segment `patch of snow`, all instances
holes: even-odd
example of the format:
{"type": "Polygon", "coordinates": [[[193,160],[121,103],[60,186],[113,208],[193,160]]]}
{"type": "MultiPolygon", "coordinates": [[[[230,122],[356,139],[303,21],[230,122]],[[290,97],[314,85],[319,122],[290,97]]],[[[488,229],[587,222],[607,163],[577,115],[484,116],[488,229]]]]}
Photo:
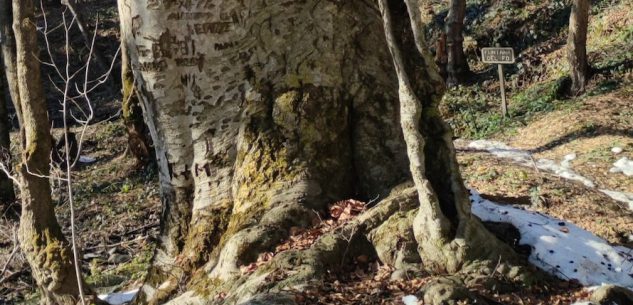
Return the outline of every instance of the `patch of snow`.
{"type": "Polygon", "coordinates": [[[627,204],[629,209],[633,211],[633,193],[622,192],[603,189],[599,190],[613,199],[627,204]]]}
{"type": "Polygon", "coordinates": [[[572,154],[565,155],[563,161],[561,162],[561,166],[568,169],[571,168],[571,161],[575,160],[577,156],[575,153],[570,153],[572,154]]]}
{"type": "MultiPolygon", "coordinates": [[[[523,166],[534,167],[551,172],[555,175],[564,178],[581,182],[588,187],[595,188],[595,184],[589,179],[573,171],[569,162],[577,158],[575,153],[566,155],[560,164],[548,159],[541,159],[535,160],[529,152],[519,149],[513,148],[501,142],[485,140],[471,141],[468,147],[473,149],[484,150],[500,158],[508,158],[523,166]]],[[[615,200],[626,204],[630,210],[633,210],[633,194],[629,193],[603,189],[600,189],[600,191],[615,200]]],[[[633,161],[624,158],[613,164],[617,166],[610,171],[622,171],[625,167],[629,171],[633,171],[633,161]]]]}
{"type": "Polygon", "coordinates": [[[79,162],[81,163],[90,164],[96,162],[96,158],[81,155],[79,158],[79,162]]]}
{"type": "Polygon", "coordinates": [[[473,141],[467,146],[470,148],[487,151],[492,154],[498,157],[511,159],[519,164],[530,167],[535,167],[542,170],[550,171],[557,176],[572,180],[578,181],[584,184],[585,186],[593,188],[595,185],[592,181],[578,174],[570,168],[570,161],[576,158],[576,154],[568,154],[560,164],[550,159],[541,159],[535,160],[530,153],[524,150],[513,148],[501,142],[486,140],[476,140],[478,141],[473,141]]]}
{"type": "Polygon", "coordinates": [[[110,304],[111,305],[120,305],[125,304],[131,302],[134,297],[138,293],[139,289],[135,289],[126,292],[114,293],[104,294],[98,295],[98,298],[110,304]]]}
{"type": "Polygon", "coordinates": [[[403,297],[402,296],[402,300],[405,305],[417,305],[419,300],[418,299],[416,296],[412,295],[408,295],[403,297]]]}
{"type": "Polygon", "coordinates": [[[520,244],[531,246],[532,251],[529,257],[530,263],[562,279],[574,279],[586,286],[591,285],[612,284],[630,288],[633,288],[633,250],[622,247],[613,247],[606,241],[570,223],[533,211],[507,205],[501,205],[482,198],[476,191],[471,190],[472,210],[473,214],[486,221],[510,223],[520,231],[521,237],[520,244]]]}
{"type": "Polygon", "coordinates": [[[612,153],[617,154],[624,152],[622,151],[624,150],[620,147],[614,147],[611,149],[612,153]]]}
{"type": "Polygon", "coordinates": [[[617,161],[613,164],[614,167],[610,169],[610,172],[615,173],[617,173],[621,172],[627,176],[633,176],[633,160],[628,159],[627,157],[623,157],[617,161]]]}

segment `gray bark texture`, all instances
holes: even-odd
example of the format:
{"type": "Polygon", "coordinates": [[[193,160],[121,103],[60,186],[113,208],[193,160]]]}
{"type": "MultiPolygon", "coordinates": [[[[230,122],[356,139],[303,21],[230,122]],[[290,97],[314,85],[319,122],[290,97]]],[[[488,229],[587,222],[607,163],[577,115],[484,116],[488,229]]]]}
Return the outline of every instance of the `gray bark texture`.
{"type": "Polygon", "coordinates": [[[338,267],[350,243],[368,239],[382,261],[403,268],[414,266],[439,271],[457,272],[468,266],[471,260],[488,261],[511,252],[485,230],[470,212],[468,195],[459,174],[449,127],[441,120],[437,106],[445,89],[420,32],[422,21],[419,1],[381,1],[381,6],[365,1],[198,1],[176,2],[167,1],[121,0],[119,6],[123,34],[145,117],[157,153],[163,208],[160,238],[149,275],[136,300],[138,304],[223,304],[292,303],[284,288],[301,286],[338,267]],[[256,261],[259,254],[271,250],[288,236],[292,227],[309,227],[331,203],[344,198],[376,198],[384,198],[373,208],[337,232],[323,236],[310,249],[283,252],[253,273],[243,273],[239,268],[256,261]],[[406,237],[406,247],[391,250],[393,238],[384,232],[406,237]],[[293,270],[272,283],[265,279],[284,270],[293,270]],[[413,178],[414,186],[404,183],[413,178]],[[489,246],[473,247],[478,242],[489,246]]]}
{"type": "Polygon", "coordinates": [[[572,3],[572,9],[570,17],[568,38],[567,43],[567,56],[570,68],[572,82],[571,91],[572,95],[578,95],[584,92],[589,78],[589,65],[587,59],[587,53],[586,49],[587,39],[587,33],[589,14],[590,0],[574,0],[572,3]]]}

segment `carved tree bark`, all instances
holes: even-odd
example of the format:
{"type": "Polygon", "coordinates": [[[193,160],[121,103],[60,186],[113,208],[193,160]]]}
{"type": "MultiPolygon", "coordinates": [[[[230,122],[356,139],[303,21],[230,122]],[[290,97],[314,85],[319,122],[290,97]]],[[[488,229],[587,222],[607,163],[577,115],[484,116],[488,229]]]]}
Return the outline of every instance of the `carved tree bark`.
{"type": "Polygon", "coordinates": [[[265,303],[290,302],[282,287],[304,284],[339,266],[350,240],[370,240],[382,261],[402,268],[419,264],[421,255],[431,269],[455,272],[469,266],[470,260],[495,261],[510,251],[489,234],[469,211],[468,195],[459,174],[449,127],[441,120],[437,107],[444,87],[420,32],[422,23],[418,1],[406,1],[411,10],[401,1],[389,1],[394,16],[388,45],[377,5],[364,1],[265,1],[261,0],[168,2],[164,1],[124,0],[118,2],[122,27],[145,116],[155,146],[160,178],[163,208],[161,234],[150,273],[135,302],[143,304],[201,304],[210,303],[236,304],[267,298],[265,303]],[[353,196],[366,199],[378,196],[386,199],[350,225],[321,239],[307,251],[286,251],[252,274],[240,272],[240,266],[248,265],[288,236],[292,227],[308,227],[330,202],[353,196]],[[398,236],[406,236],[406,247],[383,251],[394,238],[383,238],[393,223],[402,223],[398,236]],[[272,284],[262,279],[286,268],[295,271],[272,284]],[[389,46],[401,48],[402,57],[391,56],[389,46]],[[418,191],[405,184],[412,176],[418,191]],[[405,138],[399,125],[402,116],[405,138]]]}
{"type": "Polygon", "coordinates": [[[60,305],[77,305],[79,292],[73,265],[72,252],[57,222],[51,196],[51,189],[48,176],[51,150],[51,139],[47,109],[40,78],[40,65],[37,59],[38,49],[34,10],[34,1],[13,0],[13,29],[15,34],[17,89],[21,112],[21,121],[25,139],[22,144],[22,161],[18,168],[22,205],[19,232],[20,245],[30,265],[33,277],[36,281],[41,294],[41,304],[60,305]]]}
{"type": "Polygon", "coordinates": [[[589,77],[589,65],[587,59],[586,45],[587,39],[587,33],[589,13],[590,4],[589,0],[574,0],[572,3],[572,8],[569,25],[569,31],[567,43],[567,56],[570,67],[572,83],[571,92],[574,95],[578,95],[584,92],[589,77]]]}
{"type": "Polygon", "coordinates": [[[446,70],[447,74],[447,85],[451,87],[463,82],[470,71],[463,48],[463,36],[464,22],[466,7],[466,0],[451,0],[448,14],[445,21],[447,64],[446,70]]]}

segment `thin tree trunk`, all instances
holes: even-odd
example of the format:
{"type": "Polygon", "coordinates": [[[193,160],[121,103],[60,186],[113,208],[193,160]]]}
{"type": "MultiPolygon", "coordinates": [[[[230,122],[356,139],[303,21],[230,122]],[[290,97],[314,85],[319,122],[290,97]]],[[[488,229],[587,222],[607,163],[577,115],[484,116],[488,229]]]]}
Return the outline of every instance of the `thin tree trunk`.
{"type": "Polygon", "coordinates": [[[571,92],[574,95],[578,95],[584,92],[589,78],[589,65],[587,59],[587,53],[586,48],[589,11],[590,4],[589,0],[574,0],[573,2],[569,25],[569,31],[567,45],[567,56],[570,67],[572,83],[571,92]]]}
{"type": "MultiPolygon", "coordinates": [[[[21,107],[18,91],[16,60],[15,38],[13,33],[12,24],[13,20],[12,9],[12,4],[11,0],[0,0],[0,38],[1,36],[0,43],[4,68],[9,91],[20,126],[22,126],[21,118],[22,120],[21,107]]],[[[23,129],[20,128],[21,132],[20,141],[24,141],[23,129]]]]}
{"type": "Polygon", "coordinates": [[[447,74],[447,85],[451,87],[463,82],[470,70],[463,49],[463,34],[466,5],[466,0],[450,0],[450,9],[445,21],[446,44],[447,58],[447,66],[446,70],[447,74]]]}
{"type": "MultiPolygon", "coordinates": [[[[4,71],[0,71],[0,160],[3,164],[4,167],[8,172],[11,168],[10,134],[11,126],[7,106],[8,101],[6,99],[9,95],[5,88],[5,78],[4,71]]],[[[0,213],[4,212],[7,208],[11,207],[15,199],[15,195],[13,187],[13,183],[3,171],[0,171],[0,213]]]]}
{"type": "Polygon", "coordinates": [[[37,59],[38,53],[37,33],[35,28],[34,1],[13,0],[13,11],[14,17],[13,28],[15,33],[17,78],[20,105],[22,110],[22,128],[26,136],[23,144],[22,161],[18,168],[22,203],[19,233],[20,244],[31,268],[33,277],[36,281],[41,294],[42,304],[59,305],[76,305],[79,299],[78,283],[73,262],[73,255],[69,244],[66,240],[57,221],[51,197],[51,188],[48,176],[51,148],[51,139],[47,109],[40,77],[40,65],[37,59]]]}
{"type": "Polygon", "coordinates": [[[122,117],[126,128],[128,139],[128,148],[137,160],[137,166],[140,167],[145,165],[153,159],[154,154],[146,125],[144,121],[142,109],[136,90],[136,84],[129,60],[129,55],[126,44],[122,42],[121,47],[121,63],[122,97],[122,117]]]}

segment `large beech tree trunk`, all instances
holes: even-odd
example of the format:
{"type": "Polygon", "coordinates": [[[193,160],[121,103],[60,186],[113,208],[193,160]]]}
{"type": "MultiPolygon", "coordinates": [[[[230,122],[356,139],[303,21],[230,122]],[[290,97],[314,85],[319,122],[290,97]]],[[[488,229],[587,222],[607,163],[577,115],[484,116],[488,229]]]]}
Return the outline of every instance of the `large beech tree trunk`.
{"type": "Polygon", "coordinates": [[[446,45],[447,59],[447,65],[446,69],[447,75],[447,84],[451,87],[463,82],[470,71],[463,48],[463,36],[464,22],[466,7],[466,0],[451,0],[450,5],[449,12],[445,20],[446,45]]]}
{"type": "Polygon", "coordinates": [[[13,0],[13,29],[15,34],[17,89],[23,134],[25,138],[22,144],[22,161],[18,168],[22,205],[19,232],[20,245],[30,265],[33,277],[36,281],[41,294],[41,304],[62,305],[77,305],[79,293],[72,255],[72,251],[61,230],[56,218],[51,196],[51,189],[48,176],[51,150],[48,115],[40,78],[40,65],[37,59],[38,51],[36,24],[34,13],[34,1],[13,0]]]}
{"type": "Polygon", "coordinates": [[[150,273],[136,301],[143,304],[202,304],[208,302],[232,304],[263,299],[265,303],[292,302],[281,288],[305,283],[339,266],[350,241],[370,241],[382,261],[400,268],[419,265],[422,256],[429,269],[455,272],[466,267],[471,260],[498,261],[500,253],[510,253],[470,215],[468,197],[459,174],[449,127],[441,120],[437,107],[444,87],[422,40],[419,3],[410,0],[411,17],[403,1],[389,1],[393,17],[390,47],[402,49],[400,58],[389,51],[378,5],[365,1],[265,1],[261,0],[172,2],[121,0],[119,6],[123,34],[157,156],[163,205],[161,234],[150,273]],[[270,250],[289,235],[290,227],[309,227],[330,202],[350,197],[367,198],[385,198],[378,205],[341,230],[321,238],[307,251],[286,251],[252,274],[241,273],[240,267],[256,261],[259,254],[270,250]],[[288,268],[294,270],[272,284],[264,278],[288,268]],[[395,239],[384,232],[401,236],[405,247],[391,245],[395,239]],[[406,139],[399,124],[402,115],[406,139]],[[413,175],[415,188],[406,183],[413,175]],[[401,231],[394,233],[393,224],[401,231]]]}
{"type": "Polygon", "coordinates": [[[584,92],[589,76],[589,65],[587,59],[587,54],[586,47],[590,0],[574,0],[572,3],[572,8],[569,25],[569,30],[567,44],[567,56],[570,67],[572,83],[571,92],[574,96],[584,92]]]}

